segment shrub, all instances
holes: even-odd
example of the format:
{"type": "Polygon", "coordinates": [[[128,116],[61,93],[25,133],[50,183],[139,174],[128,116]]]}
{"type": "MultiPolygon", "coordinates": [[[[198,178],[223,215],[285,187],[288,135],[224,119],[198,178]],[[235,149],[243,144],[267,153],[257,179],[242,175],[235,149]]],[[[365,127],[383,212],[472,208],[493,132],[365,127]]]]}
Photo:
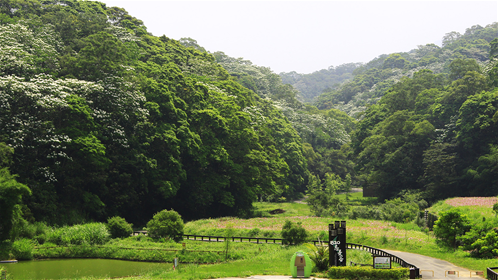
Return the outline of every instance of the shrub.
{"type": "Polygon", "coordinates": [[[33,241],[32,241],[28,239],[22,239],[15,241],[12,245],[12,250],[11,248],[12,253],[17,260],[29,260],[33,259],[33,252],[34,245],[33,241]]]}
{"type": "Polygon", "coordinates": [[[490,232],[485,233],[479,238],[469,246],[464,246],[471,249],[472,249],[472,255],[479,257],[486,258],[490,258],[498,256],[498,234],[493,230],[488,231],[490,232]]]}
{"type": "Polygon", "coordinates": [[[304,244],[306,247],[312,251],[312,254],[309,254],[310,259],[315,263],[314,269],[315,269],[319,271],[326,271],[329,266],[329,247],[323,245],[321,241],[319,246],[309,243],[304,244]]]}
{"type": "Polygon", "coordinates": [[[419,211],[419,207],[416,202],[411,201],[411,202],[403,200],[400,198],[396,198],[391,200],[387,200],[385,203],[380,206],[382,214],[382,219],[401,223],[402,222],[410,221],[414,220],[419,211]]]}
{"type": "Polygon", "coordinates": [[[379,269],[375,269],[372,267],[364,267],[354,266],[350,267],[346,266],[346,267],[330,267],[327,273],[329,278],[334,279],[394,279],[407,279],[409,276],[409,272],[408,268],[379,269]]]}
{"type": "Polygon", "coordinates": [[[123,238],[128,237],[133,233],[132,224],[128,223],[124,218],[117,216],[108,219],[107,228],[108,229],[110,233],[112,238],[123,238]]]}
{"type": "Polygon", "coordinates": [[[288,220],[287,220],[282,228],[281,235],[284,240],[283,241],[284,244],[298,244],[303,243],[306,239],[308,235],[305,229],[302,227],[301,222],[295,223],[292,222],[288,220]]]}
{"type": "Polygon", "coordinates": [[[380,220],[382,217],[382,213],[378,207],[374,206],[356,206],[351,208],[349,215],[350,218],[353,219],[363,218],[364,219],[371,219],[380,220]]]}
{"type": "Polygon", "coordinates": [[[183,240],[184,228],[184,224],[182,219],[180,215],[176,211],[172,210],[163,210],[160,212],[156,213],[153,217],[147,224],[147,228],[148,234],[154,237],[160,237],[164,238],[168,237],[173,240],[177,242],[183,240]]]}
{"type": "Polygon", "coordinates": [[[250,230],[249,229],[248,236],[251,237],[256,237],[260,234],[261,230],[258,228],[254,228],[250,230]]]}

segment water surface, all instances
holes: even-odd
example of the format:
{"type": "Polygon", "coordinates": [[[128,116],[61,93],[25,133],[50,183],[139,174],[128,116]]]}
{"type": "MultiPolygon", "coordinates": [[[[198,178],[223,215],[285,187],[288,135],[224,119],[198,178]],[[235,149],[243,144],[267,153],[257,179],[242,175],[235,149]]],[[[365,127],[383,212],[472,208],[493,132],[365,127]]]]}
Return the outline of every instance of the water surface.
{"type": "Polygon", "coordinates": [[[70,279],[93,276],[96,277],[120,277],[136,275],[140,275],[150,270],[163,269],[170,269],[173,264],[165,263],[139,262],[118,260],[102,259],[53,259],[51,260],[20,261],[17,263],[2,263],[0,266],[4,267],[13,279],[19,280],[30,279],[36,280],[47,279],[70,279]]]}

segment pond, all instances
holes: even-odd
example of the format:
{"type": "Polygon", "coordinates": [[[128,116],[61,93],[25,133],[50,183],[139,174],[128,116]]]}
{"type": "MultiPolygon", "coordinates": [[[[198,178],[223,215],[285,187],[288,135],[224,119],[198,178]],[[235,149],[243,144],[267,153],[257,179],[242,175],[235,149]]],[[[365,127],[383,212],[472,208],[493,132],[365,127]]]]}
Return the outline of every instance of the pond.
{"type": "Polygon", "coordinates": [[[32,279],[36,280],[41,279],[71,279],[90,276],[99,277],[120,277],[138,275],[150,270],[165,269],[172,269],[172,263],[162,263],[140,262],[118,260],[104,259],[53,259],[50,260],[21,261],[17,263],[2,263],[0,266],[4,267],[13,279],[32,279]]]}

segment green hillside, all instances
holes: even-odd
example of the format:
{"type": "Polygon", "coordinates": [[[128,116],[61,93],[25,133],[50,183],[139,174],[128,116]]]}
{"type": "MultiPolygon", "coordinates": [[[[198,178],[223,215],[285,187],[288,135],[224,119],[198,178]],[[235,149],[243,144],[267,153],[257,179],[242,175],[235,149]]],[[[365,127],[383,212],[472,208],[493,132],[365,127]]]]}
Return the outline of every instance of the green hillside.
{"type": "MultiPolygon", "coordinates": [[[[325,69],[311,74],[303,75],[301,79],[309,84],[308,88],[321,88],[311,93],[302,90],[301,94],[309,100],[314,97],[313,103],[320,109],[336,108],[346,112],[350,115],[358,117],[369,105],[374,104],[395,84],[401,81],[404,77],[412,78],[414,74],[427,68],[436,74],[442,74],[446,79],[455,80],[450,65],[455,59],[470,59],[476,62],[482,68],[489,68],[489,60],[490,42],[498,35],[498,23],[493,23],[484,27],[477,25],[467,28],[464,34],[453,31],[446,34],[442,39],[442,47],[432,44],[419,45],[417,49],[406,52],[380,55],[366,64],[353,64],[357,67],[351,69],[351,74],[347,81],[334,86],[328,85],[329,89],[321,85],[327,83],[329,77],[317,74],[327,71],[325,69]]],[[[291,84],[299,84],[296,82],[290,81],[283,76],[284,81],[291,84]]]]}

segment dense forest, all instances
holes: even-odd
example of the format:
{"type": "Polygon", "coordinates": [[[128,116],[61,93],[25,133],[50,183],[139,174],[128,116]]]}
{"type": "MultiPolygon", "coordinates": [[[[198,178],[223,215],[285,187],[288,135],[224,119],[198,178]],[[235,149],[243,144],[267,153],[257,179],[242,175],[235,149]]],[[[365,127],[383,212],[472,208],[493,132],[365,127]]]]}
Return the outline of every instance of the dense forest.
{"type": "Polygon", "coordinates": [[[328,69],[324,69],[308,74],[302,74],[294,71],[285,73],[285,72],[278,74],[281,76],[283,84],[289,84],[299,91],[299,96],[302,101],[307,102],[312,102],[314,98],[325,92],[329,92],[338,89],[341,84],[353,77],[353,71],[363,65],[360,63],[348,63],[335,67],[331,65],[328,69]]]}
{"type": "Polygon", "coordinates": [[[57,223],[74,223],[86,220],[101,220],[114,215],[120,215],[137,224],[142,224],[159,210],[174,208],[187,219],[225,215],[243,215],[249,212],[255,199],[294,197],[306,190],[309,173],[303,151],[302,140],[282,113],[272,102],[243,86],[218,63],[214,55],[181,44],[165,36],[157,37],[150,35],[141,21],[131,16],[123,9],[106,7],[104,3],[85,1],[2,1],[0,19],[0,93],[1,107],[0,120],[2,148],[2,167],[17,175],[17,181],[30,188],[32,194],[23,196],[23,210],[25,218],[57,223]]]}
{"type": "Polygon", "coordinates": [[[249,216],[255,200],[274,201],[290,200],[303,196],[309,186],[377,186],[381,198],[392,198],[407,190],[418,191],[428,200],[457,195],[497,195],[498,141],[497,135],[498,107],[497,24],[469,28],[465,34],[447,33],[442,47],[427,45],[409,53],[385,55],[363,65],[353,63],[313,73],[313,78],[290,74],[284,77],[241,58],[232,58],[221,52],[208,52],[192,38],[173,39],[148,33],[143,23],[120,8],[93,1],[59,0],[7,0],[0,3],[0,207],[14,209],[27,220],[45,221],[50,224],[72,224],[120,215],[137,225],[142,225],[161,209],[175,209],[187,220],[220,216],[249,216]],[[301,102],[322,92],[313,105],[301,102]],[[305,88],[309,91],[306,96],[299,93],[305,88]],[[293,81],[307,86],[291,85],[293,81]]]}
{"type": "MultiPolygon", "coordinates": [[[[485,27],[477,25],[467,28],[464,34],[453,31],[446,34],[442,39],[442,47],[432,44],[419,45],[417,48],[405,53],[383,54],[365,64],[355,64],[356,68],[351,68],[352,74],[348,80],[339,85],[320,88],[321,92],[316,91],[312,103],[320,109],[336,108],[358,118],[360,114],[366,110],[367,106],[374,104],[395,84],[399,82],[404,77],[412,77],[419,71],[428,69],[437,74],[451,75],[450,64],[456,59],[474,59],[482,70],[488,67],[490,47],[489,43],[498,36],[498,26],[496,22],[485,27]]],[[[315,74],[326,70],[322,70],[311,74],[303,75],[308,81],[313,77],[318,80],[319,84],[323,84],[328,80],[320,79],[315,74]]]]}

